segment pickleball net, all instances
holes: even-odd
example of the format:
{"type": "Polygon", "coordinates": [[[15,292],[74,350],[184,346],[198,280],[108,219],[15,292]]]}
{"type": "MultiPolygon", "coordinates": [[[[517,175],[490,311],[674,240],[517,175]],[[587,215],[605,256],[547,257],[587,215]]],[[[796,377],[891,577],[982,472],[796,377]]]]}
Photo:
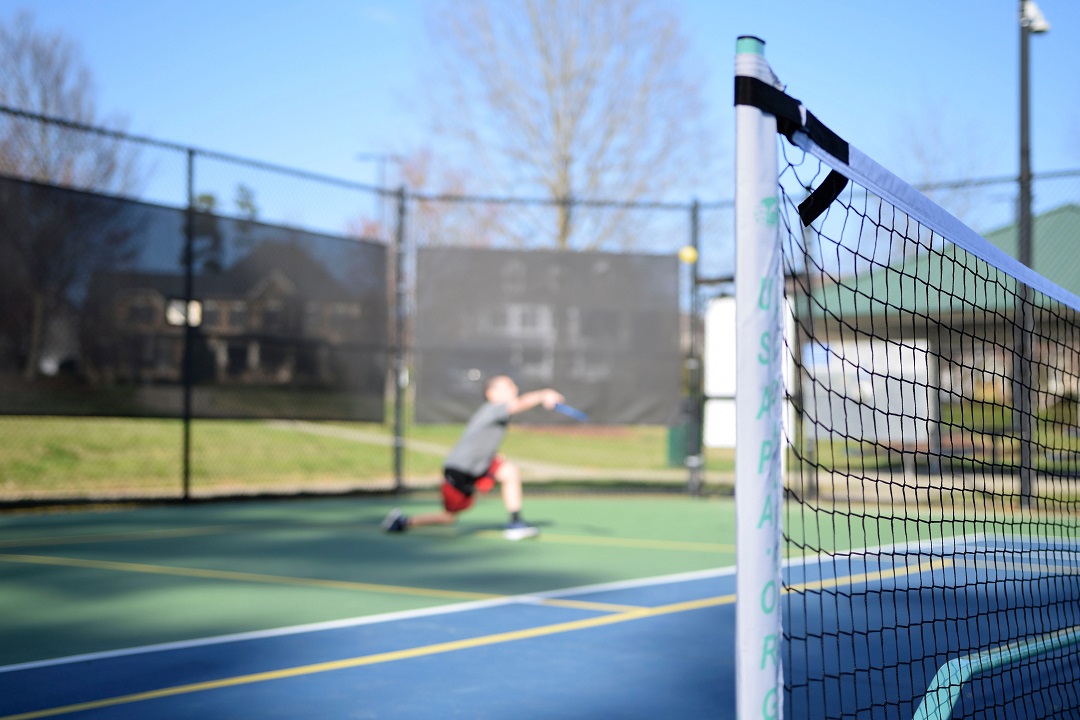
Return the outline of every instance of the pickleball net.
{"type": "Polygon", "coordinates": [[[739,508],[740,576],[774,564],[778,595],[766,577],[740,585],[739,665],[740,716],[808,718],[1027,718],[1080,717],[1080,307],[1076,294],[1015,260],[1019,230],[995,233],[1002,246],[994,245],[835,134],[780,88],[759,47],[741,39],[735,105],[759,113],[766,129],[776,126],[775,205],[763,189],[756,208],[748,199],[743,222],[760,235],[736,233],[739,244],[775,234],[775,253],[764,251],[758,265],[741,249],[737,274],[755,308],[740,308],[740,375],[768,364],[783,393],[770,390],[769,375],[740,380],[740,427],[761,423],[759,437],[749,431],[737,441],[753,462],[737,468],[737,493],[763,498],[739,508]]]}

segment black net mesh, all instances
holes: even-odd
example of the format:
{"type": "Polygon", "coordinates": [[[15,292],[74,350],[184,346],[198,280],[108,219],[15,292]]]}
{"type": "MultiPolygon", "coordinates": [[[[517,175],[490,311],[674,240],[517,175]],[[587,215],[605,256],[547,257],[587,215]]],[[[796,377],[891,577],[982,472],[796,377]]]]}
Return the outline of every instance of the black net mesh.
{"type": "MultiPolygon", "coordinates": [[[[786,713],[799,718],[912,718],[964,718],[1073,717],[1080,711],[1080,525],[1080,327],[1076,310],[1023,284],[852,182],[810,228],[803,228],[796,208],[830,170],[783,142],[781,235],[791,322],[786,342],[789,408],[786,458],[784,668],[786,713]]],[[[1015,249],[1016,229],[1007,227],[986,235],[1007,251],[1015,249]]],[[[1056,242],[1048,223],[1039,242],[1056,242]]]]}

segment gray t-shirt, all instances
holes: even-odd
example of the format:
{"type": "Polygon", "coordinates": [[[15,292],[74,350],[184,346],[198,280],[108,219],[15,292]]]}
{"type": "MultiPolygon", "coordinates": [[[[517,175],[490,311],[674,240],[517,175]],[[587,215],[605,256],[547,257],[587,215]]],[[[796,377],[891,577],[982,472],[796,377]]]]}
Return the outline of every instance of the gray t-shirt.
{"type": "Polygon", "coordinates": [[[477,477],[481,477],[490,465],[507,431],[510,415],[506,404],[487,402],[476,411],[470,419],[460,439],[447,456],[444,466],[477,477]]]}

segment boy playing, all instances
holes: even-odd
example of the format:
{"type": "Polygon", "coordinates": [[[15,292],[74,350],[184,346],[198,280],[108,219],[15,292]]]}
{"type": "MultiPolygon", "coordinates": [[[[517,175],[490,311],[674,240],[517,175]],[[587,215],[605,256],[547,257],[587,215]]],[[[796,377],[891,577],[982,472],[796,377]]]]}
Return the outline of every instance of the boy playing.
{"type": "Polygon", "coordinates": [[[510,514],[510,519],[503,536],[512,541],[536,536],[540,531],[521,520],[522,492],[520,470],[496,453],[505,435],[511,416],[541,405],[549,410],[565,399],[555,390],[547,389],[521,394],[515,382],[509,376],[499,375],[489,379],[485,386],[486,403],[475,412],[469,421],[462,436],[446,458],[444,465],[444,481],[442,485],[443,511],[406,517],[398,508],[391,511],[381,526],[388,532],[403,532],[411,527],[453,524],[458,513],[472,506],[474,492],[488,493],[496,482],[500,483],[504,505],[510,514]]]}

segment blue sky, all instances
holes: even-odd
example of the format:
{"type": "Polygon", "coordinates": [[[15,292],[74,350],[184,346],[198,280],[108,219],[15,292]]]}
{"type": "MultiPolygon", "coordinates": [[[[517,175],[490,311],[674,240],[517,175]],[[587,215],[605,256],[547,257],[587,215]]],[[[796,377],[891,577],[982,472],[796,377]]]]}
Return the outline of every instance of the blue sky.
{"type": "MultiPolygon", "coordinates": [[[[182,4],[127,0],[0,0],[0,20],[10,20],[22,7],[34,10],[39,28],[61,31],[79,44],[96,83],[101,112],[126,116],[131,132],[366,182],[378,180],[376,163],[356,161],[358,152],[408,153],[429,143],[423,116],[424,91],[417,70],[426,58],[425,14],[430,5],[422,0],[186,0],[182,4]]],[[[898,3],[863,0],[680,0],[672,4],[683,19],[692,57],[707,79],[707,101],[721,161],[716,182],[696,193],[703,200],[729,198],[732,136],[731,79],[735,38],[750,33],[767,40],[767,57],[792,94],[841,135],[901,175],[913,175],[909,138],[922,135],[924,145],[940,149],[943,175],[1009,175],[1018,171],[1018,33],[1016,0],[907,0],[898,3]]],[[[1054,29],[1032,39],[1033,159],[1035,171],[1080,168],[1080,4],[1072,0],[1040,0],[1039,4],[1054,29]]]]}

